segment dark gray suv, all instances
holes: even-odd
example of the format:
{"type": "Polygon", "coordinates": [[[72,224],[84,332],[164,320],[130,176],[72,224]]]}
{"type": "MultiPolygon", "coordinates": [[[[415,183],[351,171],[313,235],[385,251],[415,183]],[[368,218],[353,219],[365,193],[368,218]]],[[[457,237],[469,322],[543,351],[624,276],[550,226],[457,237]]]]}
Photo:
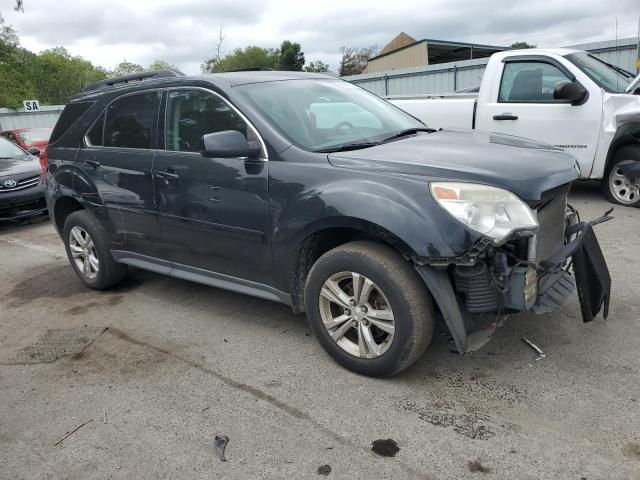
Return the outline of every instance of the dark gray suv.
{"type": "Polygon", "coordinates": [[[578,176],[575,159],[558,149],[522,139],[476,131],[434,130],[380,98],[349,83],[326,75],[283,72],[242,72],[188,77],[169,70],[108,80],[94,84],[68,102],[41,160],[46,167],[46,196],[49,210],[77,275],[91,288],[107,289],[124,278],[128,265],[288,304],[297,312],[305,312],[317,339],[333,358],[350,370],[373,376],[392,376],[412,364],[430,344],[437,315],[442,315],[460,354],[480,348],[509,314],[524,311],[545,312],[560,305],[577,286],[585,322],[591,320],[608,303],[610,284],[607,268],[591,226],[596,222],[581,222],[566,201],[570,185],[578,176]]]}

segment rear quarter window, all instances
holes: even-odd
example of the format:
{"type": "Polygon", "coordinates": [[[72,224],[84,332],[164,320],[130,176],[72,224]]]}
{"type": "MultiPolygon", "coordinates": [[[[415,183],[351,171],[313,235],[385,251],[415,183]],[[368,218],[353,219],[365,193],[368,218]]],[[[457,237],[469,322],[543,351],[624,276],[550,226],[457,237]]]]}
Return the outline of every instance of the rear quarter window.
{"type": "Polygon", "coordinates": [[[55,126],[48,143],[52,144],[59,140],[82,116],[94,102],[74,102],[66,105],[55,126]]]}

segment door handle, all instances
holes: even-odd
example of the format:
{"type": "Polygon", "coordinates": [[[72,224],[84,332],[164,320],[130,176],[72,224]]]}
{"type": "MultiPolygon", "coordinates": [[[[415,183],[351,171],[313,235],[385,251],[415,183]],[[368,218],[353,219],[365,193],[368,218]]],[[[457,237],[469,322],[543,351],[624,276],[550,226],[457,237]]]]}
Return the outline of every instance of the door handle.
{"type": "Polygon", "coordinates": [[[97,161],[92,159],[88,159],[90,160],[85,160],[85,162],[84,163],[92,168],[96,169],[100,167],[100,162],[97,161]]]}
{"type": "Polygon", "coordinates": [[[157,171],[156,174],[157,176],[162,178],[166,180],[177,180],[179,177],[179,175],[169,169],[168,169],[164,171],[157,171]]]}
{"type": "Polygon", "coordinates": [[[518,118],[519,117],[511,114],[502,114],[500,115],[494,115],[492,119],[500,121],[505,120],[517,120],[518,118]]]}

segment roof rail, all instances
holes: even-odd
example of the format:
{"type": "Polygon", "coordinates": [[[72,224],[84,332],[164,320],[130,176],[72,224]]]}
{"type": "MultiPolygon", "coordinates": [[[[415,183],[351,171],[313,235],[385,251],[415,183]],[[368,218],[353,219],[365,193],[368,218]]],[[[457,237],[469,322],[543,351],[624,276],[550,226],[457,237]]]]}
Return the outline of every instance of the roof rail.
{"type": "Polygon", "coordinates": [[[244,68],[228,70],[226,72],[239,72],[260,71],[274,71],[274,69],[269,67],[246,67],[248,68],[244,68]]]}
{"type": "Polygon", "coordinates": [[[162,69],[160,70],[150,71],[132,74],[118,77],[110,78],[93,83],[87,86],[82,92],[86,92],[100,89],[106,87],[112,87],[117,85],[157,78],[165,78],[183,76],[185,75],[178,70],[168,69],[162,69]]]}

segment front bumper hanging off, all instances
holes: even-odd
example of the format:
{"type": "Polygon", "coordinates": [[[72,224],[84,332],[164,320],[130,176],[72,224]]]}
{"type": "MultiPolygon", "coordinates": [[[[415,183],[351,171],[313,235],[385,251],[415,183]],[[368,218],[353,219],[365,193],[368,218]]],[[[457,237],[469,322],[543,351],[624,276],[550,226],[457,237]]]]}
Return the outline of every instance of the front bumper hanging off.
{"type": "Polygon", "coordinates": [[[444,318],[459,352],[466,353],[477,350],[488,342],[495,328],[511,313],[518,311],[547,312],[561,305],[576,287],[580,303],[583,321],[590,322],[604,307],[603,316],[607,318],[610,294],[611,280],[607,265],[592,227],[612,218],[609,211],[599,218],[589,222],[577,222],[566,228],[564,245],[539,264],[523,261],[525,267],[511,268],[499,273],[500,278],[506,278],[499,308],[491,315],[482,315],[484,319],[490,318],[489,322],[478,323],[478,315],[473,315],[465,308],[459,292],[455,291],[447,268],[436,268],[426,265],[417,265],[416,270],[430,290],[444,318]],[[527,300],[528,278],[535,278],[532,298],[527,300]],[[515,308],[513,300],[516,296],[522,299],[515,308]],[[528,274],[535,269],[534,276],[528,274]]]}

